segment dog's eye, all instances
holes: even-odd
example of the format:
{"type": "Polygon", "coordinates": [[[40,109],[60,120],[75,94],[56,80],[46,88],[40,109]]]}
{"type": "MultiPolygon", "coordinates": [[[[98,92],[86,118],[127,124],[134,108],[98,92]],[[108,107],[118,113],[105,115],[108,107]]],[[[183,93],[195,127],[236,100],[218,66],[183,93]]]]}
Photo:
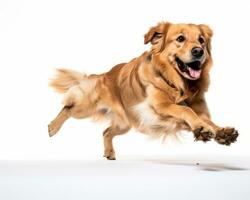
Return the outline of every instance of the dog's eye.
{"type": "Polygon", "coordinates": [[[181,36],[178,36],[176,40],[179,42],[181,42],[185,41],[185,37],[183,35],[179,35],[181,36]]]}
{"type": "Polygon", "coordinates": [[[198,40],[200,43],[201,44],[205,43],[204,42],[204,38],[200,36],[198,40]]]}

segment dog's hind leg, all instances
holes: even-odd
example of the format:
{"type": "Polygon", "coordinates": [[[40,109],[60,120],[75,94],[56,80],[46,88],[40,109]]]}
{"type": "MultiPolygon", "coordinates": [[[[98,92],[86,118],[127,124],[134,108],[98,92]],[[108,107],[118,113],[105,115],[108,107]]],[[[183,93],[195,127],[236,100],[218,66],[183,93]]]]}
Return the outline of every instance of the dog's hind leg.
{"type": "Polygon", "coordinates": [[[128,132],[130,128],[128,127],[110,126],[103,132],[104,144],[104,149],[105,147],[104,153],[104,157],[105,157],[109,160],[116,160],[115,153],[113,146],[113,141],[112,143],[113,138],[117,135],[121,135],[126,133],[128,132]]]}
{"type": "Polygon", "coordinates": [[[70,116],[71,108],[74,106],[64,106],[63,108],[54,120],[48,125],[48,130],[50,138],[51,137],[57,133],[63,124],[70,116]]]}

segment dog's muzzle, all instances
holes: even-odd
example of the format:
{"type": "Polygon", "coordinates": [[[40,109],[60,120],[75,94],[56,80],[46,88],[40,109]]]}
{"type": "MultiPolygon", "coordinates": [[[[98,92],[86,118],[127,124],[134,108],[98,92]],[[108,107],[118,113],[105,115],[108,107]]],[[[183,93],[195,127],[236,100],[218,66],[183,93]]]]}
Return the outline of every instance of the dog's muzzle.
{"type": "Polygon", "coordinates": [[[180,59],[177,56],[176,59],[175,59],[178,66],[181,72],[186,72],[192,79],[196,79],[200,78],[202,70],[201,67],[201,62],[199,60],[195,60],[191,62],[185,63],[180,59]]]}

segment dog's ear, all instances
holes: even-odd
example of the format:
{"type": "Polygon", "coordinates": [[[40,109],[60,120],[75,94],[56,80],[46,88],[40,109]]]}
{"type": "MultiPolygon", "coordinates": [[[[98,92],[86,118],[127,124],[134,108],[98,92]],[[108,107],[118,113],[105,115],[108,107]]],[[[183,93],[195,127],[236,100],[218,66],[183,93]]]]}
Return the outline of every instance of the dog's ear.
{"type": "Polygon", "coordinates": [[[212,30],[209,26],[204,24],[200,24],[199,26],[201,31],[205,38],[207,45],[207,49],[209,54],[210,54],[211,48],[211,39],[213,35],[213,31],[212,30]]]}
{"type": "Polygon", "coordinates": [[[166,33],[168,25],[170,24],[168,23],[159,23],[157,26],[151,27],[149,31],[144,35],[144,44],[148,44],[150,41],[152,45],[159,43],[164,37],[166,33]]]}
{"type": "Polygon", "coordinates": [[[201,30],[205,37],[210,39],[213,35],[213,31],[212,30],[209,26],[204,24],[200,24],[199,26],[201,30]]]}

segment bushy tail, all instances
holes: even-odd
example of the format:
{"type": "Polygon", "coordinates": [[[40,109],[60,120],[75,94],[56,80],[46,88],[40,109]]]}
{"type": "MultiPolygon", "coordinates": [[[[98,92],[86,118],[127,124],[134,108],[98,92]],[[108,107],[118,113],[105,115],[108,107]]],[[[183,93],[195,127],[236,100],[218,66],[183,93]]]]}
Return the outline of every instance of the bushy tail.
{"type": "Polygon", "coordinates": [[[78,72],[73,70],[65,69],[57,69],[57,71],[56,75],[50,82],[50,86],[54,88],[57,92],[61,93],[65,93],[66,92],[73,86],[80,84],[81,81],[87,78],[86,74],[78,72]]]}

